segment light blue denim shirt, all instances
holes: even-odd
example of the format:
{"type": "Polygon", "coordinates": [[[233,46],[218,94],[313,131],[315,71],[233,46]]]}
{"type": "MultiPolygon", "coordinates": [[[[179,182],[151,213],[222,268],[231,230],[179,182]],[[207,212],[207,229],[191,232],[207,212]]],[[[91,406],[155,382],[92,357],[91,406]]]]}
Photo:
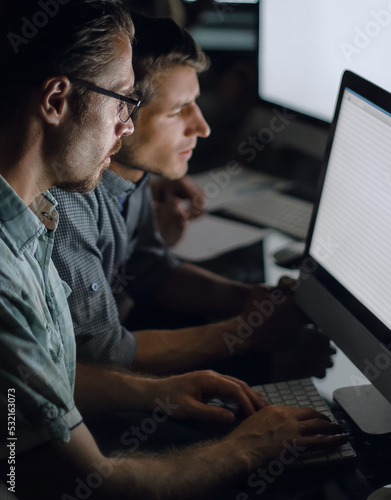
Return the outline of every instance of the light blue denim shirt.
{"type": "Polygon", "coordinates": [[[29,208],[0,175],[0,427],[0,459],[9,456],[9,442],[15,442],[16,454],[47,441],[60,443],[69,441],[71,429],[80,424],[82,419],[74,404],[73,395],[75,378],[76,354],[73,328],[67,298],[71,290],[60,278],[51,259],[54,235],[58,220],[55,199],[47,192],[37,197],[29,208]]]}

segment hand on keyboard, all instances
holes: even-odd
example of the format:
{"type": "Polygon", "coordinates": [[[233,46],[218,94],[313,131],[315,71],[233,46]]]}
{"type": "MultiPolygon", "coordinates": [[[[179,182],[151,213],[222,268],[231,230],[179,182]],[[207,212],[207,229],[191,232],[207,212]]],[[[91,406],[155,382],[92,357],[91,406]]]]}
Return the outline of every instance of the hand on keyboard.
{"type": "Polygon", "coordinates": [[[292,464],[300,454],[311,451],[324,450],[329,450],[347,442],[348,438],[339,424],[331,422],[328,417],[310,408],[296,408],[288,406],[267,406],[254,415],[245,420],[231,433],[230,438],[236,440],[236,449],[242,451],[249,459],[249,470],[279,457],[283,465],[292,464]]]}
{"type": "MultiPolygon", "coordinates": [[[[321,413],[333,422],[337,422],[330,408],[325,400],[319,393],[314,384],[310,378],[291,380],[283,382],[267,384],[251,387],[256,391],[262,394],[271,405],[286,405],[301,408],[306,408],[310,407],[314,410],[321,413]]],[[[356,455],[349,442],[347,442],[332,450],[326,448],[313,450],[309,449],[301,452],[292,465],[298,467],[310,465],[329,464],[333,463],[350,462],[356,455]]]]}

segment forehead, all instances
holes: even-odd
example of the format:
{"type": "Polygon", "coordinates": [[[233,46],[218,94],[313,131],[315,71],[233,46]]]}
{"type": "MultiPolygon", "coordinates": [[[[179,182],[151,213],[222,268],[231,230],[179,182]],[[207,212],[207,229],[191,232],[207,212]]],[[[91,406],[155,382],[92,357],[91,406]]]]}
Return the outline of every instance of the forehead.
{"type": "Polygon", "coordinates": [[[200,92],[198,78],[196,71],[192,67],[178,65],[159,73],[155,74],[152,80],[153,92],[153,96],[149,104],[159,108],[159,109],[191,102],[198,96],[200,92]]]}
{"type": "Polygon", "coordinates": [[[128,39],[119,38],[117,42],[114,44],[112,60],[106,67],[99,80],[102,86],[104,87],[122,94],[128,93],[132,91],[134,86],[134,74],[132,64],[132,47],[128,39]]]}

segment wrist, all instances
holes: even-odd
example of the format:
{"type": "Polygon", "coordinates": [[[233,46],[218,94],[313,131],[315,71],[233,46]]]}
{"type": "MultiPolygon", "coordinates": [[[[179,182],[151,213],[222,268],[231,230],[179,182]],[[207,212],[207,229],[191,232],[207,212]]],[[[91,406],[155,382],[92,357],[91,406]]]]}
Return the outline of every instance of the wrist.
{"type": "Polygon", "coordinates": [[[234,291],[235,297],[237,301],[237,307],[241,310],[243,310],[247,304],[250,299],[252,294],[255,287],[252,285],[250,285],[242,283],[235,283],[234,287],[234,291]]]}
{"type": "Polygon", "coordinates": [[[253,286],[233,281],[225,281],[220,288],[218,295],[222,304],[223,304],[224,312],[225,317],[231,317],[234,315],[239,315],[245,308],[247,304],[251,297],[254,288],[253,286]]]}
{"type": "Polygon", "coordinates": [[[129,403],[129,407],[132,407],[136,409],[149,410],[153,410],[156,405],[156,399],[159,394],[160,380],[155,378],[140,377],[131,375],[126,377],[124,397],[126,393],[130,398],[129,403]]]}
{"type": "Polygon", "coordinates": [[[262,445],[255,446],[255,440],[256,436],[251,433],[234,432],[234,431],[225,438],[223,442],[226,447],[224,452],[228,454],[229,453],[235,457],[236,465],[235,470],[238,475],[238,479],[246,479],[257,467],[261,467],[268,461],[268,457],[266,451],[262,445]]]}
{"type": "Polygon", "coordinates": [[[226,347],[231,354],[236,354],[246,352],[250,349],[259,344],[260,333],[263,332],[262,326],[253,327],[251,320],[249,322],[247,316],[243,314],[240,314],[220,324],[223,332],[222,336],[226,347]]]}
{"type": "Polygon", "coordinates": [[[218,448],[217,453],[220,457],[224,456],[233,458],[232,463],[230,459],[225,465],[229,479],[234,479],[235,483],[246,479],[251,472],[258,466],[261,465],[259,459],[255,456],[254,451],[251,446],[247,446],[240,437],[230,434],[216,445],[218,448]]]}

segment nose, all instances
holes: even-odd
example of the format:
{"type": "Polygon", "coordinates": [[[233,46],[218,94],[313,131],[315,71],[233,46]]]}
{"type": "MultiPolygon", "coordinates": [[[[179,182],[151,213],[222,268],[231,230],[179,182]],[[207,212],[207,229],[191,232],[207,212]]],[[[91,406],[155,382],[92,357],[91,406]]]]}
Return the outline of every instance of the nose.
{"type": "Polygon", "coordinates": [[[196,136],[200,137],[205,138],[209,136],[211,132],[211,130],[202,113],[198,105],[194,104],[193,112],[189,118],[187,130],[187,134],[185,135],[192,136],[196,136]]]}
{"type": "Polygon", "coordinates": [[[124,123],[119,120],[118,121],[116,128],[116,135],[119,137],[131,135],[134,133],[134,128],[135,130],[134,124],[131,118],[125,123],[124,123]]]}

